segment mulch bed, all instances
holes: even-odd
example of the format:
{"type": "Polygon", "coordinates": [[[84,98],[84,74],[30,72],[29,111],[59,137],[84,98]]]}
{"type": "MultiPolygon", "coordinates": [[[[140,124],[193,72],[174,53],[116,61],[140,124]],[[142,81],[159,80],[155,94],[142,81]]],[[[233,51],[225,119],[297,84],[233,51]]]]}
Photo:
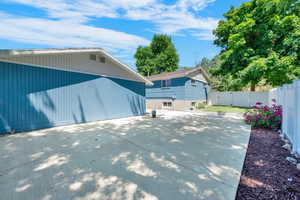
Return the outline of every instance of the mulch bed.
{"type": "Polygon", "coordinates": [[[295,165],[286,160],[286,157],[293,157],[288,150],[282,148],[283,142],[280,138],[278,133],[263,129],[252,129],[249,144],[240,181],[240,183],[237,191],[236,200],[265,200],[269,199],[280,200],[300,200],[300,170],[297,170],[295,165]]]}

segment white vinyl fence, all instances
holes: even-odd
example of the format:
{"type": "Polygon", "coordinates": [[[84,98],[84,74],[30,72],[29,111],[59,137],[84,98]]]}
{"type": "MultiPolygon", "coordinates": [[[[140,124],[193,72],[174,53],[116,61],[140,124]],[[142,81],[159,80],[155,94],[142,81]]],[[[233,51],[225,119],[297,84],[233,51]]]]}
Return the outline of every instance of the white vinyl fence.
{"type": "Polygon", "coordinates": [[[240,92],[211,92],[209,93],[208,102],[209,105],[223,105],[232,106],[249,107],[254,106],[258,101],[263,103],[267,105],[269,104],[269,92],[254,92],[242,91],[240,92]]]}
{"type": "Polygon", "coordinates": [[[293,84],[287,84],[277,88],[270,91],[270,95],[269,96],[270,100],[273,98],[277,100],[277,104],[282,105],[283,111],[282,133],[288,138],[292,145],[292,153],[297,154],[300,156],[300,79],[293,81],[293,84]]]}
{"type": "Polygon", "coordinates": [[[277,104],[281,105],[283,109],[283,113],[282,132],[288,139],[292,145],[292,153],[300,155],[300,78],[291,84],[287,84],[277,88],[271,90],[266,92],[212,92],[209,94],[208,103],[210,105],[224,105],[233,106],[250,107],[254,105],[259,101],[266,105],[273,105],[272,99],[275,99],[277,104]]]}

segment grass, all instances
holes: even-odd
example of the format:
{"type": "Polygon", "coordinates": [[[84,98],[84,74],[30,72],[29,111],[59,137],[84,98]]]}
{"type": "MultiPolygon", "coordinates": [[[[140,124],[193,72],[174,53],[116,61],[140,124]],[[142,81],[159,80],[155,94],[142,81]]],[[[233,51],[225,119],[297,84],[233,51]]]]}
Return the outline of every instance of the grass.
{"type": "Polygon", "coordinates": [[[206,106],[203,108],[204,107],[200,108],[199,109],[199,110],[209,112],[216,112],[233,113],[243,113],[247,111],[248,109],[248,108],[232,106],[206,106]]]}

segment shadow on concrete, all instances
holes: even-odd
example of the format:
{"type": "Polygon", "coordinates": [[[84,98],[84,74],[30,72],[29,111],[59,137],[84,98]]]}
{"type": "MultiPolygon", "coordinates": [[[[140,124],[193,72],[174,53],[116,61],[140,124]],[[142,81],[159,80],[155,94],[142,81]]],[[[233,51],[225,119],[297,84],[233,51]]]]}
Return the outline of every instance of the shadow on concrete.
{"type": "Polygon", "coordinates": [[[91,123],[48,129],[0,138],[0,190],[2,198],[9,199],[126,199],[233,199],[237,188],[249,137],[249,127],[239,120],[227,118],[202,116],[195,114],[170,112],[155,119],[146,116],[91,123]]]}

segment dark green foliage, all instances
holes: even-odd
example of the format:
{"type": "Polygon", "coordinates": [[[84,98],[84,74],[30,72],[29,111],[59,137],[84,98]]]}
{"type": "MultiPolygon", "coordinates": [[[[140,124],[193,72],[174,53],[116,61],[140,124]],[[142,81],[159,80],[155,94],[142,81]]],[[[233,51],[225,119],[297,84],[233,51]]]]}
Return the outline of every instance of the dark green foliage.
{"type": "Polygon", "coordinates": [[[294,79],[300,77],[300,2],[297,0],[253,0],[243,4],[238,8],[232,8],[224,15],[226,19],[220,21],[218,26],[214,33],[216,37],[215,44],[222,48],[221,57],[221,67],[217,69],[212,70],[212,74],[222,76],[227,80],[230,88],[237,84],[241,87],[250,86],[253,91],[256,85],[263,82],[264,84],[274,86],[279,86],[285,83],[289,83],[294,79]]]}
{"type": "Polygon", "coordinates": [[[203,109],[207,106],[206,105],[202,103],[198,103],[196,107],[198,109],[203,109]]]}
{"type": "Polygon", "coordinates": [[[211,60],[205,57],[202,59],[198,65],[200,66],[208,73],[210,81],[210,86],[213,90],[222,91],[226,91],[230,90],[235,91],[240,90],[242,89],[241,84],[237,81],[239,80],[232,80],[234,79],[230,76],[224,76],[214,72],[218,71],[221,66],[221,60],[219,55],[216,56],[211,59],[211,60]]]}
{"type": "Polygon", "coordinates": [[[221,62],[220,57],[219,55],[216,56],[211,59],[211,60],[205,57],[201,60],[199,64],[201,67],[207,71],[208,71],[213,68],[217,68],[221,66],[221,62]]]}
{"type": "Polygon", "coordinates": [[[173,44],[170,37],[165,35],[154,35],[154,36],[150,45],[145,47],[138,47],[138,48],[134,56],[135,56],[136,60],[136,65],[139,73],[143,75],[149,75],[158,74],[164,72],[170,72],[174,71],[178,69],[179,57],[173,44]]]}

